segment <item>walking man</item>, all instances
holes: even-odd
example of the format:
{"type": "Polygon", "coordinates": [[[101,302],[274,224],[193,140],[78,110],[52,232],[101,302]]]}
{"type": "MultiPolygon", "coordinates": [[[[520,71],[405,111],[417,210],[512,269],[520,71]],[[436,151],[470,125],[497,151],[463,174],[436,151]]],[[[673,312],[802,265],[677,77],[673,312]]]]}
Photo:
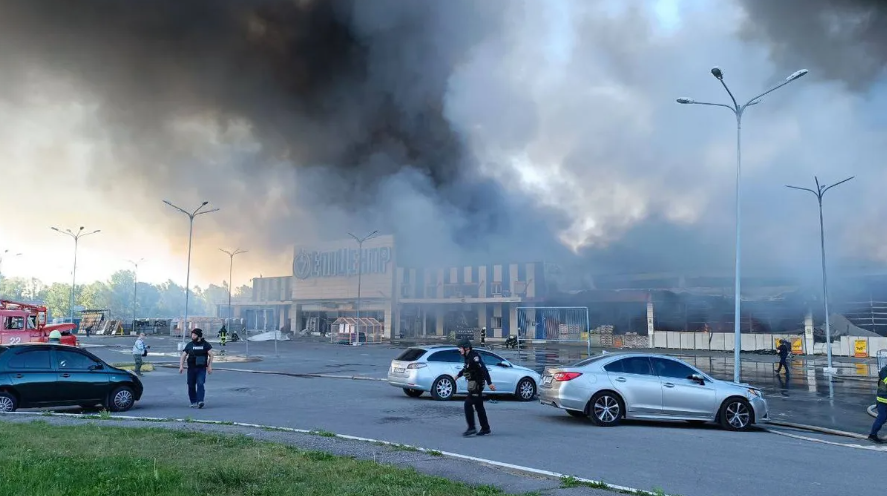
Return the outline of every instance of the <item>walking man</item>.
{"type": "Polygon", "coordinates": [[[143,375],[141,371],[143,363],[143,357],[146,357],[148,353],[148,346],[144,343],[145,333],[140,333],[132,349],[133,358],[135,366],[135,374],[141,377],[143,375]]]}
{"type": "Polygon", "coordinates": [[[880,370],[878,380],[877,394],[876,398],[877,402],[877,410],[878,414],[873,424],[871,432],[868,439],[878,444],[885,442],[877,435],[887,420],[887,365],[880,370]]]}
{"type": "Polygon", "coordinates": [[[789,353],[789,349],[786,340],[781,340],[779,345],[777,349],[779,358],[779,364],[776,371],[778,375],[784,367],[786,375],[788,375],[789,371],[787,364],[787,358],[789,353]]]}
{"type": "Polygon", "coordinates": [[[484,383],[488,384],[492,392],[496,390],[489,373],[479,353],[473,350],[470,340],[464,339],[458,343],[459,350],[464,359],[463,369],[457,374],[456,379],[464,376],[468,384],[468,394],[465,400],[464,407],[465,416],[468,428],[463,435],[467,437],[475,434],[479,436],[488,435],[491,431],[483,402],[483,395],[484,383]],[[475,425],[475,410],[482,430],[477,431],[475,425]]]}
{"type": "Polygon", "coordinates": [[[189,399],[191,408],[204,408],[206,374],[212,374],[212,364],[213,356],[212,347],[203,337],[203,329],[195,328],[191,333],[191,342],[186,345],[180,357],[180,364],[179,373],[183,374],[185,361],[187,358],[187,379],[189,399]]]}

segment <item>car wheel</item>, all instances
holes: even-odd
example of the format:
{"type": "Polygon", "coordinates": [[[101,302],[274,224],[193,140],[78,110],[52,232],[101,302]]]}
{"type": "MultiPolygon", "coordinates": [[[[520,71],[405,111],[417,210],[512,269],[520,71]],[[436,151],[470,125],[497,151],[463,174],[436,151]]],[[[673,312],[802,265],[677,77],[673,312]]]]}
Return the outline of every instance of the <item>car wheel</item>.
{"type": "Polygon", "coordinates": [[[566,411],[570,416],[578,418],[588,418],[588,414],[587,413],[583,411],[571,410],[566,410],[566,411]]]}
{"type": "Polygon", "coordinates": [[[417,398],[421,396],[424,392],[420,390],[413,389],[407,388],[403,388],[404,393],[408,396],[412,398],[417,398]]]}
{"type": "Polygon", "coordinates": [[[456,391],[456,382],[450,377],[444,376],[439,378],[433,383],[431,393],[432,396],[435,400],[442,401],[450,400],[454,395],[456,391]]]}
{"type": "Polygon", "coordinates": [[[719,416],[719,422],[724,429],[732,431],[745,431],[753,424],[753,413],[751,405],[743,398],[730,398],[722,404],[719,416]]]}
{"type": "Polygon", "coordinates": [[[516,388],[515,394],[518,399],[522,401],[531,401],[536,395],[536,384],[532,379],[528,378],[522,378],[519,382],[516,388]]]}
{"type": "Polygon", "coordinates": [[[135,402],[133,390],[127,386],[122,386],[117,388],[112,392],[108,403],[110,412],[125,412],[132,408],[135,402]]]}
{"type": "Polygon", "coordinates": [[[7,413],[16,411],[18,407],[17,398],[13,395],[9,393],[5,392],[0,392],[0,413],[7,413]]]}
{"type": "Polygon", "coordinates": [[[589,403],[588,410],[589,415],[595,425],[607,427],[618,425],[624,413],[623,404],[622,400],[617,394],[607,391],[602,391],[595,394],[589,403]]]}

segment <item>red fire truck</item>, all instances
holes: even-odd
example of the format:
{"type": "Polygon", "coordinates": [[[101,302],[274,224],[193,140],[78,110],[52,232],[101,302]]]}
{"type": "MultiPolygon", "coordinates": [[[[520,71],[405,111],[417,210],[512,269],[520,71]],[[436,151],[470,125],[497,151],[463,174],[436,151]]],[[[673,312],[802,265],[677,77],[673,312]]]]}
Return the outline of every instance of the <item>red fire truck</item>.
{"type": "Polygon", "coordinates": [[[76,324],[68,323],[49,325],[46,324],[47,310],[46,306],[22,303],[6,300],[0,300],[0,344],[12,344],[32,342],[47,342],[51,332],[58,330],[61,334],[61,344],[78,346],[77,337],[73,334],[76,324]]]}

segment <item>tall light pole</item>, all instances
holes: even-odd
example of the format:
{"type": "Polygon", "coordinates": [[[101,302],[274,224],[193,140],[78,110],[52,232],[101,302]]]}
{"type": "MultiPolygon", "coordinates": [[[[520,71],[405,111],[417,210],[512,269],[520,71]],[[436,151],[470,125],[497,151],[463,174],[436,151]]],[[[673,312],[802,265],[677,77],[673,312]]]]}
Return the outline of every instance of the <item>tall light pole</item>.
{"type": "Polygon", "coordinates": [[[127,261],[134,266],[134,289],[133,312],[133,316],[132,323],[133,327],[132,331],[135,332],[135,324],[137,308],[137,295],[138,273],[138,265],[146,259],[141,258],[137,261],[127,260],[127,261]]]}
{"type": "Polygon", "coordinates": [[[86,227],[81,226],[77,232],[75,233],[69,229],[62,231],[55,227],[51,227],[51,229],[57,232],[71,237],[74,241],[74,258],[72,274],[72,285],[70,299],[70,322],[73,323],[75,290],[76,278],[77,254],[79,239],[83,237],[101,232],[99,229],[91,232],[85,233],[83,231],[86,227]]]}
{"type": "Polygon", "coordinates": [[[229,318],[233,318],[231,299],[232,301],[232,290],[233,264],[233,260],[235,256],[240,254],[247,253],[247,250],[242,250],[238,248],[232,252],[232,251],[225,250],[220,248],[220,252],[221,251],[229,256],[230,260],[229,268],[228,293],[228,310],[229,318]]]}
{"type": "Polygon", "coordinates": [[[183,213],[189,217],[189,239],[187,265],[186,282],[184,318],[182,326],[182,349],[184,349],[185,343],[186,332],[188,325],[188,311],[190,287],[190,266],[192,245],[193,233],[193,228],[194,218],[197,216],[214,212],[220,210],[217,208],[201,211],[210,202],[204,201],[194,212],[189,212],[177,206],[166,200],[162,200],[165,204],[183,213]]]}
{"type": "Polygon", "coordinates": [[[363,253],[362,246],[364,242],[377,236],[378,231],[374,231],[362,238],[360,238],[351,233],[347,234],[357,241],[359,249],[358,258],[358,275],[357,298],[357,316],[355,338],[354,346],[359,346],[360,313],[361,299],[361,288],[362,266],[363,253]]]}
{"type": "Polygon", "coordinates": [[[829,189],[853,179],[855,175],[828,186],[822,184],[818,181],[818,177],[814,176],[816,186],[816,190],[796,186],[786,185],[789,188],[799,190],[808,191],[815,195],[818,201],[821,245],[821,253],[822,277],[826,330],[827,367],[824,371],[828,374],[833,374],[837,371],[833,368],[832,359],[829,310],[828,305],[828,291],[824,237],[824,227],[822,205],[824,195],[829,189]]]}
{"type": "Polygon", "coordinates": [[[2,265],[5,258],[17,257],[22,255],[22,253],[15,253],[11,255],[9,255],[9,249],[5,249],[1,254],[0,252],[0,278],[2,278],[2,265]]]}
{"type": "Polygon", "coordinates": [[[677,102],[681,104],[691,104],[724,107],[730,110],[735,114],[737,135],[736,148],[736,158],[737,164],[736,173],[735,224],[735,279],[734,298],[735,302],[734,311],[734,381],[738,383],[741,377],[741,363],[740,359],[741,347],[741,324],[740,320],[741,294],[741,155],[741,122],[743,114],[748,107],[759,104],[762,97],[774,91],[807,74],[808,70],[804,69],[795,72],[777,85],[740,105],[724,81],[722,72],[717,66],[711,69],[712,75],[719,81],[731,98],[732,104],[701,102],[686,97],[678,98],[677,102]]]}

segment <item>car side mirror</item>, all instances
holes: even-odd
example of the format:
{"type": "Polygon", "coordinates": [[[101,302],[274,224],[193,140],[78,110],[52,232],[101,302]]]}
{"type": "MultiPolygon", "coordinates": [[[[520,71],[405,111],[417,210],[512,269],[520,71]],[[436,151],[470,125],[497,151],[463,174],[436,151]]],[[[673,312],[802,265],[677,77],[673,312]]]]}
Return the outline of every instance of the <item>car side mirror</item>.
{"type": "Polygon", "coordinates": [[[92,371],[99,370],[103,370],[103,365],[101,364],[96,364],[89,366],[89,370],[92,371]]]}
{"type": "Polygon", "coordinates": [[[501,361],[503,362],[499,362],[497,365],[504,368],[508,368],[511,367],[511,364],[506,361],[501,361]]]}
{"type": "Polygon", "coordinates": [[[700,385],[704,385],[705,383],[705,378],[702,376],[698,374],[693,374],[687,377],[687,378],[696,382],[700,384],[700,385]]]}

